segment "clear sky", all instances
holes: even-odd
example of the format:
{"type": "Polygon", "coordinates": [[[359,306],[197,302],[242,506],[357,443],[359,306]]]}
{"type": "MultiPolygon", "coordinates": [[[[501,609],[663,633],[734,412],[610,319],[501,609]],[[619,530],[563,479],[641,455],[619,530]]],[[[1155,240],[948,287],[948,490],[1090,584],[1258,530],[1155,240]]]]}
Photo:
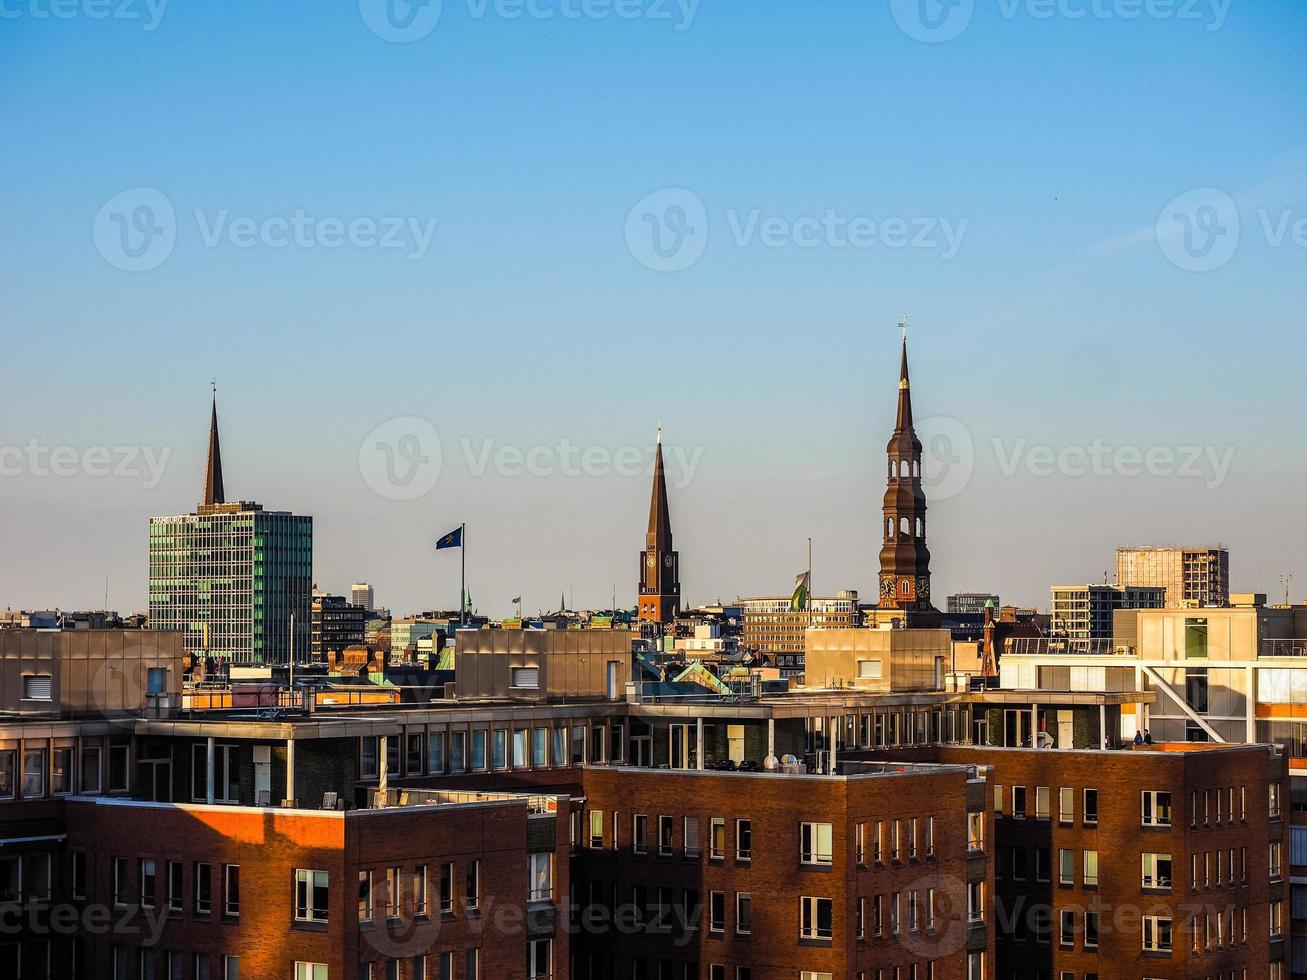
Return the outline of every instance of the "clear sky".
{"type": "Polygon", "coordinates": [[[0,315],[5,367],[0,392],[0,607],[98,607],[145,608],[147,517],[191,510],[201,493],[210,379],[218,378],[227,494],[314,516],[316,580],[333,591],[365,578],[397,612],[456,602],[458,556],[431,551],[436,536],[466,521],[470,590],[482,612],[553,607],[565,587],[581,607],[633,600],[649,496],[646,465],[659,422],[669,454],[672,518],[688,602],[788,591],[814,538],[814,590],[875,590],[885,443],[893,424],[899,315],[909,313],[914,400],[932,462],[930,526],[935,594],[978,589],[1046,607],[1050,583],[1100,580],[1118,543],[1226,543],[1237,589],[1279,593],[1286,572],[1306,591],[1304,322],[1307,298],[1307,6],[1297,0],[906,0],[830,3],[616,0],[286,2],[7,0],[0,7],[0,315]]]}

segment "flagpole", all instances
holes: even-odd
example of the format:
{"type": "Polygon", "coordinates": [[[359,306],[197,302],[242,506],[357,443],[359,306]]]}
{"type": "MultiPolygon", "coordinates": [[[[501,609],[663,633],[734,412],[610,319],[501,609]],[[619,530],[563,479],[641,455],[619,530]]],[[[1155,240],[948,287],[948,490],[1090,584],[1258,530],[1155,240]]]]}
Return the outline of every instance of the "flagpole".
{"type": "Polygon", "coordinates": [[[466,626],[466,524],[461,524],[460,539],[461,573],[460,606],[460,625],[466,626]]]}
{"type": "Polygon", "coordinates": [[[808,542],[808,601],[807,603],[809,615],[809,627],[812,627],[812,602],[813,594],[811,574],[812,570],[812,539],[810,535],[807,540],[808,542]]]}

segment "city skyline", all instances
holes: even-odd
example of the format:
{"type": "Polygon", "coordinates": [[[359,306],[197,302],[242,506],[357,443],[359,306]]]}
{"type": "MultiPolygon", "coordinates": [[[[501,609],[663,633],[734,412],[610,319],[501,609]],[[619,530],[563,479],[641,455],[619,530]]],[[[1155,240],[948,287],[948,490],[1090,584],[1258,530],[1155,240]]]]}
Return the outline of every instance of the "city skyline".
{"type": "Polygon", "coordinates": [[[1029,4],[978,5],[958,37],[916,37],[900,6],[829,10],[820,19],[772,8],[756,11],[747,30],[706,2],[684,19],[539,18],[450,3],[428,36],[389,44],[353,6],[312,17],[235,3],[219,11],[168,6],[152,30],[149,20],[15,17],[5,21],[13,179],[0,186],[0,205],[23,232],[0,243],[9,357],[59,369],[15,372],[2,398],[0,536],[14,562],[0,573],[0,604],[100,606],[144,607],[144,521],[191,506],[204,449],[199,393],[217,376],[229,441],[229,490],[318,518],[318,583],[339,592],[358,576],[374,579],[397,610],[447,603],[453,579],[425,546],[452,519],[477,531],[468,574],[477,601],[551,605],[564,586],[589,605],[632,587],[628,554],[639,541],[646,478],[475,475],[487,453],[571,446],[652,450],[655,425],[697,465],[691,487],[672,488],[686,603],[785,590],[814,538],[814,589],[875,591],[879,446],[888,413],[881,382],[895,372],[894,322],[911,312],[921,414],[968,438],[975,464],[962,489],[932,495],[934,591],[989,590],[1043,607],[1052,582],[1102,579],[1117,544],[1221,540],[1232,550],[1232,588],[1277,594],[1307,542],[1302,522],[1257,522],[1307,478],[1301,363],[1307,128],[1300,111],[1307,10],[1278,2],[1131,17],[1110,3],[1103,16],[1037,15],[1029,4]],[[378,497],[359,473],[358,450],[378,425],[412,416],[438,431],[447,463],[437,490],[413,502],[378,497]],[[175,237],[151,269],[115,251],[142,203],[171,211],[175,237]],[[78,454],[67,478],[26,455],[31,443],[78,454]],[[1185,235],[1214,215],[1229,233],[1188,254],[1185,235]],[[701,218],[707,242],[679,242],[667,215],[701,218]],[[656,79],[653,98],[618,99],[612,79],[656,79]],[[377,224],[336,246],[322,222],[377,224]],[[222,92],[210,85],[214,46],[231,51],[222,92]],[[1101,446],[1128,456],[1099,476],[1087,459],[1101,446]],[[1128,475],[1149,452],[1169,454],[1158,477],[1128,475]],[[129,473],[115,478],[82,457],[98,448],[129,473]],[[376,182],[378,147],[394,174],[376,182]],[[1040,547],[1014,551],[1012,528],[1040,547]]]}

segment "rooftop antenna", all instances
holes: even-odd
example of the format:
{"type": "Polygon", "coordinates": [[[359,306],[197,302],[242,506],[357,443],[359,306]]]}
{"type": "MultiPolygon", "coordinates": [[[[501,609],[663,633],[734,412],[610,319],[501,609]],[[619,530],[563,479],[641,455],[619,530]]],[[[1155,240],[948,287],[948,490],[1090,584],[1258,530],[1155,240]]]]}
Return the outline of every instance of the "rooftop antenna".
{"type": "Polygon", "coordinates": [[[1284,587],[1285,593],[1285,606],[1292,605],[1291,600],[1291,586],[1293,578],[1293,574],[1287,574],[1279,576],[1281,583],[1284,587]]]}

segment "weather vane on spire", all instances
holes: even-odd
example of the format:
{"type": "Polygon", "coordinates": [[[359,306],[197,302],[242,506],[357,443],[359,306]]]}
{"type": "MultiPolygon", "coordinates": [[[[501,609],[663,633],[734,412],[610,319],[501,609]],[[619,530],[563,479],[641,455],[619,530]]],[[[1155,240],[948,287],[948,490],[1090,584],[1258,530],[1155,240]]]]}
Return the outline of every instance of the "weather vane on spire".
{"type": "Polygon", "coordinates": [[[908,316],[905,312],[901,317],[898,325],[902,332],[903,341],[906,341],[907,333],[909,325],[908,316]]]}
{"type": "Polygon", "coordinates": [[[216,377],[211,379],[211,387],[212,391],[216,396],[216,377]]]}

